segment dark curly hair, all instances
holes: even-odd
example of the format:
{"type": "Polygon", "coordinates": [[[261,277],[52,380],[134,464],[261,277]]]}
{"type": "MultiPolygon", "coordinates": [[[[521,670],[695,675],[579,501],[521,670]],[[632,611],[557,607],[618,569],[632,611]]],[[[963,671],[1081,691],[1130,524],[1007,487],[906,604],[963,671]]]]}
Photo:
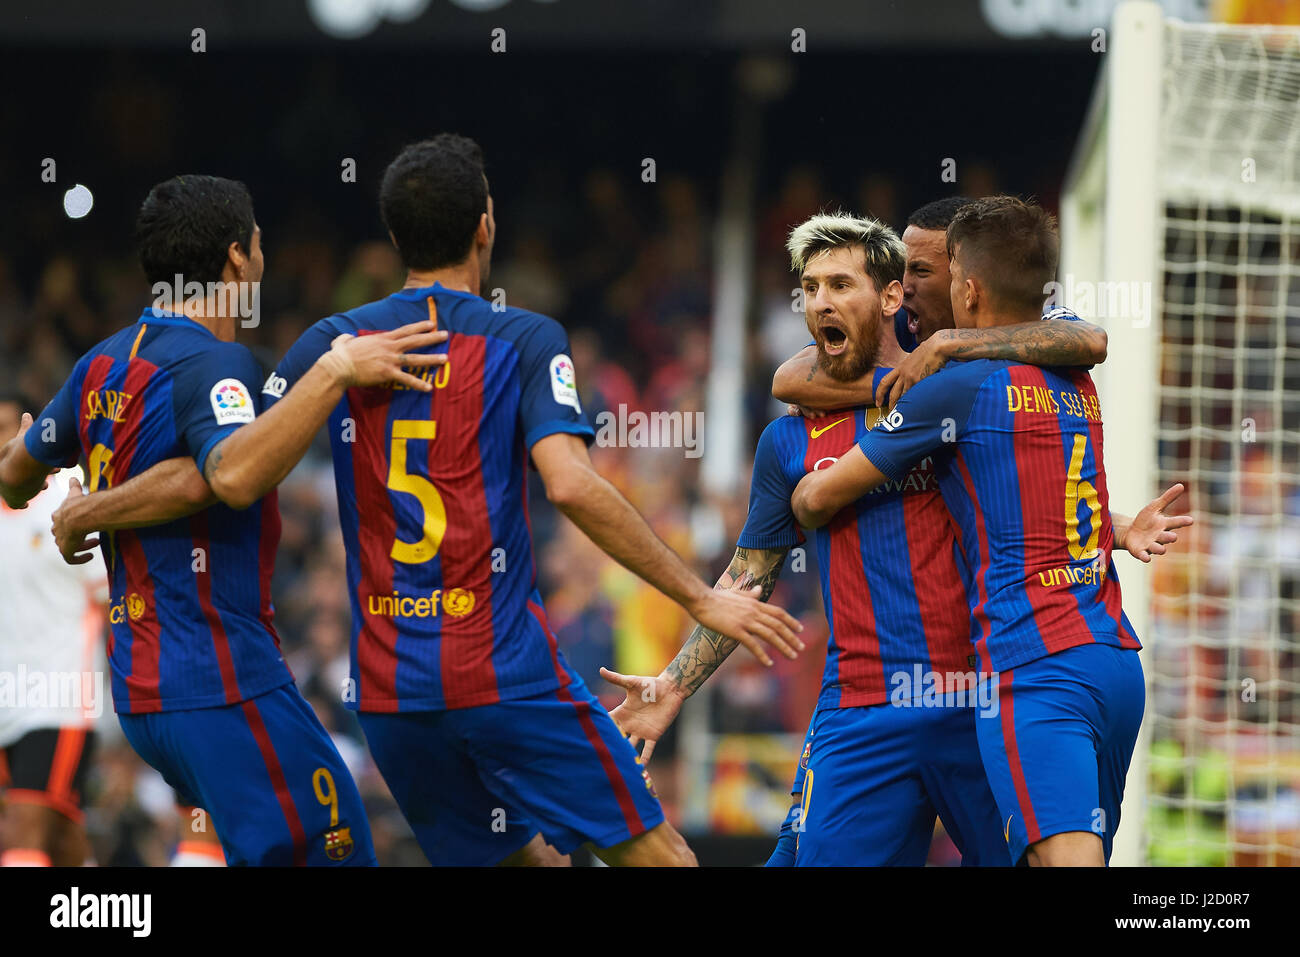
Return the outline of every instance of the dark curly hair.
{"type": "Polygon", "coordinates": [[[380,206],[385,225],[391,232],[403,261],[408,268],[424,270],[440,268],[462,262],[469,253],[480,218],[487,210],[488,185],[485,176],[482,150],[474,140],[456,134],[444,133],[429,139],[406,146],[385,170],[380,191],[380,206]]]}
{"type": "Polygon", "coordinates": [[[250,249],[255,224],[251,194],[243,183],[210,175],[184,174],[162,182],[152,188],[142,204],[136,218],[134,236],[141,264],[150,283],[172,282],[179,273],[185,283],[195,281],[205,284],[220,281],[231,242],[238,242],[246,252],[250,249]]]}

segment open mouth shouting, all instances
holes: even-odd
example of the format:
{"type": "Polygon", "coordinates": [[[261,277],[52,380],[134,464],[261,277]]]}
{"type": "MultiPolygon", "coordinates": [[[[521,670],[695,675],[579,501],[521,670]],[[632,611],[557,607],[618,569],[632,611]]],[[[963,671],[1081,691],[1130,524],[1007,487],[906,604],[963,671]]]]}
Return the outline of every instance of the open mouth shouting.
{"type": "Polygon", "coordinates": [[[818,330],[823,349],[828,356],[841,356],[848,349],[848,336],[842,326],[831,322],[823,321],[820,325],[818,330]]]}

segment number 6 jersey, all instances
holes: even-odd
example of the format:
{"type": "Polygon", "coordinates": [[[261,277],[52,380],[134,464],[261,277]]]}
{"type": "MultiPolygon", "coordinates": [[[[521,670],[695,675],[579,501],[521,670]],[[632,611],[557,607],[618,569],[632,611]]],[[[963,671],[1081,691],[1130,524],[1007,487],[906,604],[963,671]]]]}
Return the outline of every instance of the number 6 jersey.
{"type": "Polygon", "coordinates": [[[972,635],[983,671],[1004,671],[1077,645],[1095,643],[1135,649],[1141,645],[1121,608],[1121,593],[1112,558],[1113,534],[1103,462],[1101,412],[1092,378],[1083,370],[1042,368],[999,360],[956,362],[919,383],[858,443],[868,460],[892,480],[899,480],[914,462],[933,453],[941,491],[957,531],[972,618],[972,635]]]}
{"type": "Polygon", "coordinates": [[[368,713],[466,708],[534,695],[569,683],[538,594],[527,508],[527,451],[544,436],[566,431],[592,441],[595,434],[581,411],[566,334],[555,320],[519,309],[497,307],[473,294],[435,286],[411,289],[318,322],[297,341],[263,387],[263,400],[270,404],[282,397],[339,335],[381,332],[429,318],[451,333],[449,341],[428,350],[449,355],[445,367],[408,370],[432,382],[432,391],[379,388],[349,390],[331,415],[329,427],[353,618],[351,653],[353,687],[344,695],[347,706],[368,713]]]}

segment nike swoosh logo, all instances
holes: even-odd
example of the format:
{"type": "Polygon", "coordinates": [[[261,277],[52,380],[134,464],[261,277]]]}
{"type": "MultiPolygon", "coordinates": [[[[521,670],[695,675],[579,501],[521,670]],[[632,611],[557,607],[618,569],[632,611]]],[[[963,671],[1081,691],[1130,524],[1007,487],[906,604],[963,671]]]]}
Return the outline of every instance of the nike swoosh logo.
{"type": "Polygon", "coordinates": [[[1004,832],[1004,836],[1005,840],[1009,843],[1009,827],[1011,819],[1015,815],[1009,815],[1007,820],[1006,825],[1004,832]]]}
{"type": "Polygon", "coordinates": [[[821,428],[813,427],[810,434],[812,438],[816,438],[828,430],[841,423],[849,420],[850,417],[845,417],[821,428]]]}

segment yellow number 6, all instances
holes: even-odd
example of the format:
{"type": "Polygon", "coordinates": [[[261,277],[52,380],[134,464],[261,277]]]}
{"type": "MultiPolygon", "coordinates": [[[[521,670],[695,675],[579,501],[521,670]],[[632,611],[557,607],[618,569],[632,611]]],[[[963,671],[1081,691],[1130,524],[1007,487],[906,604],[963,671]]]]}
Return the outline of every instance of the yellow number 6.
{"type": "Polygon", "coordinates": [[[1097,490],[1092,483],[1080,478],[1087,439],[1083,434],[1076,434],[1065,488],[1065,514],[1068,550],[1073,560],[1084,560],[1094,558],[1097,553],[1101,521],[1101,514],[1097,490]],[[1081,544],[1079,529],[1078,506],[1080,498],[1089,506],[1091,534],[1086,544],[1081,544]]]}
{"type": "Polygon", "coordinates": [[[419,541],[412,543],[395,539],[390,554],[393,560],[407,564],[417,564],[429,561],[437,554],[446,530],[446,514],[443,500],[434,485],[423,476],[411,474],[407,471],[407,440],[433,440],[436,435],[436,422],[431,420],[394,420],[393,425],[388,488],[415,496],[423,510],[423,536],[419,541]]]}

